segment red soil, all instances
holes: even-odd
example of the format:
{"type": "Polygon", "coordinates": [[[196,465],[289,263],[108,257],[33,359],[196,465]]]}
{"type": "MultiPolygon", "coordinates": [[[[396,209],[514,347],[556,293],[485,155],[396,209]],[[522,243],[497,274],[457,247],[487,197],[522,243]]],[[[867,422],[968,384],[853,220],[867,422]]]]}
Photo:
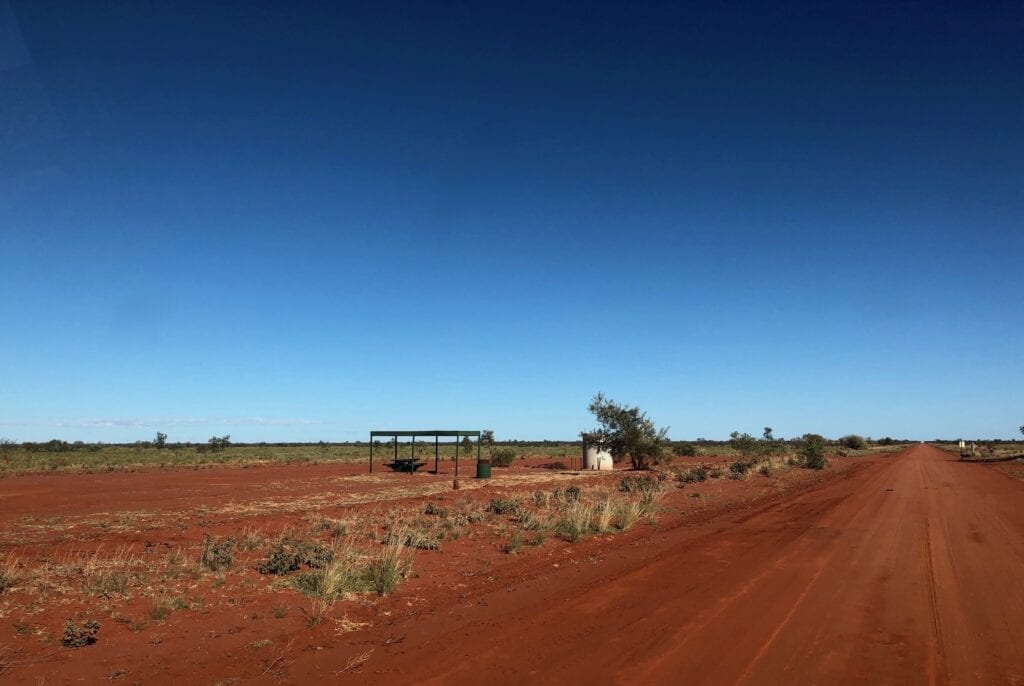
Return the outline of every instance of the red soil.
{"type": "MultiPolygon", "coordinates": [[[[142,631],[130,631],[127,622],[145,612],[149,601],[131,600],[115,618],[104,617],[100,643],[80,650],[55,652],[32,636],[14,636],[18,620],[58,633],[63,620],[84,608],[56,607],[24,619],[11,615],[0,621],[0,647],[18,651],[3,679],[12,683],[93,683],[109,679],[146,683],[242,681],[260,683],[362,682],[367,683],[935,683],[1024,684],[1024,591],[1018,580],[1024,565],[1024,485],[987,466],[959,462],[953,455],[927,446],[916,446],[900,454],[841,460],[823,474],[794,469],[742,482],[716,481],[673,490],[657,526],[641,524],[621,536],[598,536],[572,545],[553,540],[514,556],[500,552],[496,536],[464,538],[416,556],[416,575],[391,597],[338,604],[333,617],[366,626],[329,621],[307,628],[294,591],[269,592],[246,581],[228,580],[229,596],[198,610],[182,610],[142,631]],[[270,608],[282,602],[292,606],[286,618],[275,618],[270,608]]],[[[79,527],[75,517],[117,510],[216,507],[227,499],[250,500],[317,494],[325,488],[347,492],[438,480],[442,477],[392,475],[379,484],[341,478],[351,467],[324,465],[19,478],[0,481],[0,520],[14,526],[26,515],[60,514],[79,527]]],[[[238,521],[231,512],[211,513],[185,530],[157,521],[148,529],[106,533],[89,529],[83,545],[197,540],[207,528],[229,531],[238,521]]],[[[514,484],[499,479],[472,493],[477,498],[497,497],[514,484]]],[[[50,545],[46,533],[22,544],[5,542],[0,552],[50,545]]],[[[301,513],[270,511],[264,520],[280,524],[301,513]]],[[[448,491],[431,498],[447,504],[471,491],[448,491]]],[[[518,465],[512,473],[542,472],[518,465]]]]}
{"type": "MultiPolygon", "coordinates": [[[[368,463],[328,463],[260,464],[241,467],[233,465],[188,469],[143,468],[136,471],[32,473],[0,479],[0,523],[27,516],[51,517],[138,510],[157,511],[220,505],[233,501],[241,502],[266,497],[302,496],[322,492],[325,480],[368,474],[368,463]]],[[[532,458],[516,461],[514,472],[526,468],[540,468],[555,461],[547,458],[532,458]]],[[[459,465],[459,479],[475,477],[475,460],[461,459],[459,465]]],[[[450,479],[455,475],[454,461],[440,461],[438,473],[450,479]]],[[[346,480],[344,492],[372,489],[372,486],[346,480]]],[[[386,466],[375,460],[374,474],[393,474],[386,466]]],[[[431,460],[415,477],[434,472],[431,460]]]]}

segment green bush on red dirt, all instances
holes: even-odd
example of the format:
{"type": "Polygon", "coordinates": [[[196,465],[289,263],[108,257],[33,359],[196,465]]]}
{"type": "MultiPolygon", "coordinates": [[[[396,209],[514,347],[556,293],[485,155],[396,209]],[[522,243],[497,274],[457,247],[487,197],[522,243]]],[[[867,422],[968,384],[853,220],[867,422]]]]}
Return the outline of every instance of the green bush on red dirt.
{"type": "Polygon", "coordinates": [[[803,439],[802,455],[804,462],[804,466],[811,469],[822,469],[828,465],[825,456],[825,448],[826,442],[824,438],[817,434],[804,434],[803,439]]]}
{"type": "Polygon", "coordinates": [[[286,538],[274,545],[267,558],[256,568],[263,574],[283,575],[298,570],[304,565],[311,568],[318,569],[323,568],[333,560],[333,550],[320,544],[286,538]]]}
{"type": "Polygon", "coordinates": [[[517,456],[516,452],[513,448],[504,447],[495,449],[491,454],[491,464],[495,467],[508,467],[513,464],[517,456]]]}
{"type": "Polygon", "coordinates": [[[867,444],[864,438],[858,435],[851,434],[840,438],[839,442],[841,446],[848,449],[859,450],[866,448],[867,444]]]}

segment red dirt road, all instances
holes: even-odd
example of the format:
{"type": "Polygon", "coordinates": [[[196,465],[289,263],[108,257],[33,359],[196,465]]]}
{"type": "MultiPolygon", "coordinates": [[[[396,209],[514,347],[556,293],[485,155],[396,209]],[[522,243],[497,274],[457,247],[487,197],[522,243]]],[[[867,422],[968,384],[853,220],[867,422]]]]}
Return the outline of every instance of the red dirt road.
{"type": "MultiPolygon", "coordinates": [[[[343,672],[341,680],[374,683],[459,683],[942,684],[1024,684],[1024,484],[982,465],[961,463],[949,453],[922,444],[896,455],[869,458],[839,477],[776,505],[697,528],[675,527],[630,545],[608,546],[600,561],[582,560],[572,567],[523,569],[523,578],[508,580],[484,596],[425,615],[395,621],[383,646],[377,635],[352,640],[355,654],[374,649],[360,670],[343,672]]],[[[298,684],[333,677],[353,651],[306,655],[291,666],[288,679],[298,684]]]]}

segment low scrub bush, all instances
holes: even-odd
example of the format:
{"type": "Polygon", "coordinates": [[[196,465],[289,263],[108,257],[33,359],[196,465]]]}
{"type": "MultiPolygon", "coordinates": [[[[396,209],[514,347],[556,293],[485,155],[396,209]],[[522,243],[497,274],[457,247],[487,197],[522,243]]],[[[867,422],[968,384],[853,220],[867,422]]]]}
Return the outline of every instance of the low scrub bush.
{"type": "Polygon", "coordinates": [[[703,482],[707,480],[709,476],[709,472],[707,468],[703,466],[699,466],[692,469],[682,469],[676,472],[676,480],[680,483],[687,484],[692,483],[703,482]]]}
{"type": "Polygon", "coordinates": [[[866,448],[867,444],[864,438],[858,435],[851,434],[841,437],[838,441],[841,446],[848,449],[861,450],[866,448]]]}
{"type": "Polygon", "coordinates": [[[283,575],[298,570],[304,565],[311,568],[318,569],[325,567],[333,560],[333,551],[321,544],[294,540],[286,537],[273,546],[267,558],[258,565],[257,570],[264,574],[283,575]]]}
{"type": "Polygon", "coordinates": [[[730,478],[735,479],[744,479],[752,467],[752,463],[748,461],[739,460],[729,465],[730,478]]]}
{"type": "Polygon", "coordinates": [[[359,593],[371,590],[371,584],[361,555],[351,546],[345,545],[333,551],[332,560],[321,569],[313,572],[299,575],[294,578],[292,583],[295,588],[306,595],[332,601],[340,598],[349,593],[359,593]]]}
{"type": "Polygon", "coordinates": [[[620,492],[635,494],[639,494],[661,490],[661,481],[652,477],[647,475],[642,476],[629,476],[623,477],[619,484],[618,488],[620,492]]]}
{"type": "Polygon", "coordinates": [[[233,552],[235,545],[235,540],[232,538],[217,539],[207,534],[204,541],[204,546],[200,561],[203,567],[212,571],[219,571],[230,567],[233,562],[233,552]]]}
{"type": "Polygon", "coordinates": [[[518,512],[521,506],[521,501],[517,498],[510,498],[508,499],[492,499],[486,508],[487,512],[500,515],[505,515],[514,514],[518,512]]]}
{"type": "Polygon", "coordinates": [[[698,454],[697,449],[692,443],[684,442],[674,445],[674,454],[678,457],[693,457],[698,454]]]}
{"type": "Polygon", "coordinates": [[[312,533],[329,532],[332,538],[340,538],[348,533],[350,523],[346,521],[336,520],[324,517],[321,517],[316,520],[311,528],[312,533]]]}
{"type": "Polygon", "coordinates": [[[528,531],[543,531],[551,529],[554,525],[550,513],[545,513],[538,515],[526,510],[516,516],[521,528],[528,531]]]}
{"type": "Polygon", "coordinates": [[[579,502],[582,496],[582,490],[577,486],[569,486],[564,488],[560,487],[553,492],[552,497],[558,504],[569,504],[579,502]]]}
{"type": "Polygon", "coordinates": [[[413,529],[406,529],[400,532],[391,531],[386,534],[382,540],[382,544],[387,545],[393,542],[397,537],[401,536],[403,544],[411,548],[422,550],[441,550],[442,546],[439,538],[428,533],[413,529]]]}
{"type": "Polygon", "coordinates": [[[295,589],[326,604],[324,607],[329,609],[329,604],[350,594],[374,592],[383,595],[391,592],[411,571],[411,559],[408,548],[404,542],[408,537],[408,532],[396,529],[388,537],[377,555],[366,555],[347,544],[332,550],[332,560],[320,569],[295,576],[291,582],[295,589]]]}
{"type": "Polygon", "coordinates": [[[94,620],[87,620],[80,625],[69,619],[65,624],[61,641],[62,646],[66,648],[79,648],[91,645],[97,642],[100,629],[100,623],[94,620]]]}
{"type": "Polygon", "coordinates": [[[514,449],[507,447],[503,447],[492,450],[491,457],[491,464],[495,467],[508,467],[513,464],[517,456],[516,452],[514,449]]]}
{"type": "Polygon", "coordinates": [[[429,502],[422,512],[426,515],[431,515],[444,517],[448,515],[449,510],[433,502],[429,502]]]}

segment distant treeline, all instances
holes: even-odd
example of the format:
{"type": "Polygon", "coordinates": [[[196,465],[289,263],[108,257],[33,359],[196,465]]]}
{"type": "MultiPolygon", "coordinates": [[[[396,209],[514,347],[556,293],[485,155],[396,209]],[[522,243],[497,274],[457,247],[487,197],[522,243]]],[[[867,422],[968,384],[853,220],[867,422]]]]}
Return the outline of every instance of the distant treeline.
{"type": "MultiPolygon", "coordinates": [[[[221,450],[226,446],[256,448],[270,448],[341,447],[368,446],[368,441],[331,442],[324,441],[312,442],[260,442],[254,443],[232,442],[228,436],[214,437],[203,443],[183,442],[138,441],[131,443],[116,443],[76,441],[72,442],[56,439],[44,442],[18,442],[8,439],[0,439],[0,448],[10,449],[17,447],[25,451],[58,453],[73,452],[97,452],[107,447],[128,448],[144,448],[221,450]]],[[[525,448],[556,448],[581,445],[581,441],[531,440],[498,440],[494,444],[506,446],[525,448]]],[[[676,440],[668,441],[671,446],[682,449],[689,445],[700,447],[728,447],[733,441],[698,438],[692,441],[676,440]]],[[[914,439],[884,437],[879,439],[863,438],[865,445],[888,446],[914,444],[920,442],[914,439]]],[[[1024,442],[1018,439],[977,439],[965,439],[980,445],[1009,445],[1024,442]]],[[[829,444],[846,445],[851,437],[842,437],[837,439],[826,439],[829,444]]],[[[938,443],[957,443],[960,439],[936,439],[929,442],[938,443]]],[[[799,445],[803,439],[799,438],[778,441],[799,445]]],[[[390,441],[375,441],[375,445],[390,444],[390,441]]],[[[410,441],[400,441],[401,445],[410,441]]]]}

